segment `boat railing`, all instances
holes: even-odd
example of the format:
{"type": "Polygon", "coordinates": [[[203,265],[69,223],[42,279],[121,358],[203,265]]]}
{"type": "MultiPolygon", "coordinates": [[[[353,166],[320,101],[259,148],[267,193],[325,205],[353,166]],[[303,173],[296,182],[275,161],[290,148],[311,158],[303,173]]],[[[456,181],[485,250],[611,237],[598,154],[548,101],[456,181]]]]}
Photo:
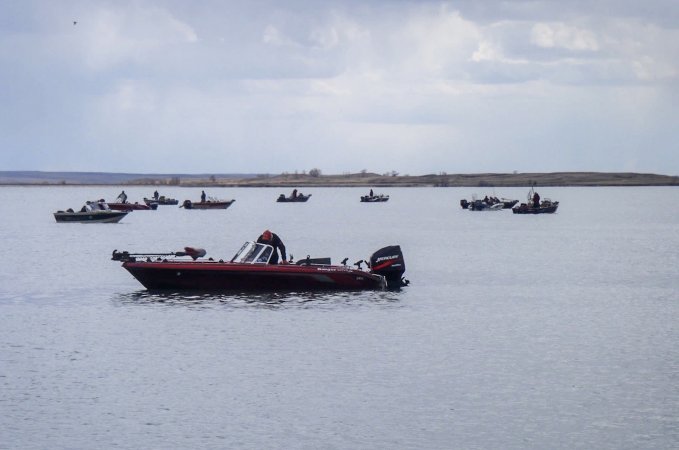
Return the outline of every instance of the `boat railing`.
{"type": "Polygon", "coordinates": [[[273,247],[270,245],[248,241],[247,241],[230,261],[245,264],[268,264],[269,261],[273,253],[273,247]]]}

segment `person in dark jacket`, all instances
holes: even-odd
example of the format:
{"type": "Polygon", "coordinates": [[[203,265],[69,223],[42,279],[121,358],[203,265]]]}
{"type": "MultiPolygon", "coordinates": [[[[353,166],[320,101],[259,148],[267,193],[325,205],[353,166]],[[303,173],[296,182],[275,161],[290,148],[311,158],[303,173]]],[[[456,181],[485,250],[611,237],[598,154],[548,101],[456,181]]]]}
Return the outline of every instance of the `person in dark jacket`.
{"type": "Polygon", "coordinates": [[[540,197],[538,193],[536,191],[533,196],[533,207],[535,208],[539,208],[540,206],[540,197]]]}
{"type": "Polygon", "coordinates": [[[278,251],[280,251],[281,257],[281,264],[287,264],[287,258],[285,246],[279,236],[269,230],[265,230],[256,242],[259,243],[270,245],[273,247],[273,253],[269,261],[269,264],[278,264],[279,258],[278,251]]]}
{"type": "Polygon", "coordinates": [[[206,196],[205,191],[202,191],[201,196],[201,202],[204,203],[206,202],[206,196]]]}

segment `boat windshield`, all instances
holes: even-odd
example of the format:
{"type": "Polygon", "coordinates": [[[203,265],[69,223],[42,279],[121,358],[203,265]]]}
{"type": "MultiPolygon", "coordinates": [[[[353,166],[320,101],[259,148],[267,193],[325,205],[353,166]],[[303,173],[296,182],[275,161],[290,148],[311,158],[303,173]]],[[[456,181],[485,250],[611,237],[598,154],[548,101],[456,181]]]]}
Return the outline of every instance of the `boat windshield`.
{"type": "Polygon", "coordinates": [[[273,247],[269,245],[247,241],[230,261],[235,262],[249,264],[267,264],[271,257],[273,251],[273,247]]]}

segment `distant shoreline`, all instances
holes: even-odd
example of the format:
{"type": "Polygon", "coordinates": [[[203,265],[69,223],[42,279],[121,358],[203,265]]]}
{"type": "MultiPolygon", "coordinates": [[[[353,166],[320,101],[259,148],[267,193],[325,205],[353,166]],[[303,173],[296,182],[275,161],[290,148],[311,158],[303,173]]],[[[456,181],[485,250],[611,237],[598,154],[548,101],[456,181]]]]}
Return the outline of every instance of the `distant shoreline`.
{"type": "Polygon", "coordinates": [[[306,187],[521,187],[533,185],[544,186],[679,186],[679,176],[625,172],[621,173],[593,172],[510,173],[449,174],[444,173],[415,176],[399,175],[394,173],[382,175],[364,172],[351,174],[333,175],[298,173],[292,174],[286,173],[278,175],[260,174],[133,174],[78,172],[50,172],[24,171],[22,172],[0,172],[0,186],[109,186],[114,185],[172,187],[279,187],[283,188],[306,187]]]}

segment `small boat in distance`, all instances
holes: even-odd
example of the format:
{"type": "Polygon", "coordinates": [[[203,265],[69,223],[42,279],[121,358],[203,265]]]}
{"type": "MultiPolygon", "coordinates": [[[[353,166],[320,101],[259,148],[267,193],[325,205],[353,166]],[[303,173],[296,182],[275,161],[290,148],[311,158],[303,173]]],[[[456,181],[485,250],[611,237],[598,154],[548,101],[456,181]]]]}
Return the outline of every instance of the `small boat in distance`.
{"type": "Polygon", "coordinates": [[[362,196],[360,197],[360,201],[370,203],[385,202],[389,200],[389,196],[387,195],[380,194],[376,195],[374,194],[372,189],[370,189],[370,191],[368,195],[362,196]]]}
{"type": "Polygon", "coordinates": [[[134,253],[113,251],[112,260],[122,262],[122,266],[149,290],[237,291],[291,291],[397,289],[409,283],[401,277],[406,269],[400,246],[396,245],[382,248],[372,255],[369,262],[358,261],[355,268],[346,265],[346,258],[341,265],[331,265],[329,258],[307,258],[296,263],[268,264],[274,249],[270,245],[252,242],[246,242],[231,260],[199,259],[206,255],[204,250],[188,247],[182,252],[158,253],[134,253]],[[366,263],[370,268],[362,269],[361,263],[366,263]],[[192,259],[179,259],[187,255],[192,259]]]}
{"type": "MultiPolygon", "coordinates": [[[[145,204],[139,204],[138,202],[132,203],[127,201],[128,197],[124,190],[118,195],[118,196],[114,202],[109,202],[107,203],[110,209],[117,211],[149,210],[153,210],[157,209],[158,205],[157,203],[149,205],[145,204]]],[[[101,203],[105,203],[105,199],[100,199],[99,202],[101,203]]]]}
{"type": "Polygon", "coordinates": [[[502,211],[504,206],[500,203],[487,203],[482,200],[476,199],[468,203],[467,209],[473,211],[502,211]]]}
{"type": "Polygon", "coordinates": [[[460,204],[463,209],[477,210],[484,210],[489,207],[493,207],[501,209],[509,209],[518,203],[518,200],[485,196],[483,200],[478,200],[474,194],[471,203],[465,199],[460,200],[460,204]]]}
{"type": "Polygon", "coordinates": [[[547,198],[541,200],[539,195],[532,186],[528,194],[526,203],[522,203],[518,206],[512,208],[513,214],[538,214],[553,213],[557,210],[559,203],[558,201],[553,201],[547,198]]]}
{"type": "Polygon", "coordinates": [[[159,196],[156,198],[157,197],[148,198],[144,197],[143,200],[146,204],[150,206],[151,204],[155,203],[158,205],[178,205],[179,201],[177,199],[171,198],[164,196],[159,196]]]}
{"type": "Polygon", "coordinates": [[[208,199],[208,200],[196,202],[192,202],[191,200],[186,200],[179,206],[180,208],[191,209],[207,210],[212,209],[226,209],[234,203],[235,199],[230,200],[226,200],[208,199]]]}
{"type": "Polygon", "coordinates": [[[306,202],[310,198],[312,194],[305,195],[297,192],[297,189],[294,189],[291,195],[287,197],[283,194],[280,194],[276,201],[279,202],[306,202]]]}
{"type": "MultiPolygon", "coordinates": [[[[107,203],[111,210],[118,211],[127,211],[127,212],[135,210],[156,210],[158,206],[158,203],[145,204],[124,202],[125,203],[117,202],[107,203]]],[[[104,201],[102,198],[100,201],[104,201]]]]}
{"type": "Polygon", "coordinates": [[[70,208],[65,211],[58,211],[54,213],[55,221],[62,223],[70,222],[75,223],[117,223],[129,213],[126,211],[112,211],[105,202],[91,202],[89,201],[77,212],[70,208]]]}
{"type": "Polygon", "coordinates": [[[363,196],[362,195],[360,201],[370,203],[385,202],[389,200],[389,196],[380,194],[379,195],[367,196],[369,195],[363,196]]]}

